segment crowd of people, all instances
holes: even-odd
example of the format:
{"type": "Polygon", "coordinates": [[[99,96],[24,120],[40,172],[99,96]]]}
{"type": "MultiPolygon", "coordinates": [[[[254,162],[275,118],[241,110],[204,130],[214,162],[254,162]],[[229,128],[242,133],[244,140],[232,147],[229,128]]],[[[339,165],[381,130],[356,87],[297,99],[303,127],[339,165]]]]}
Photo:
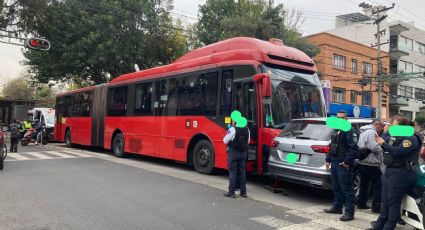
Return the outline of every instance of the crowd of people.
{"type": "MultiPolygon", "coordinates": [[[[387,125],[381,119],[374,119],[371,125],[361,127],[361,132],[357,141],[353,129],[347,131],[337,130],[331,139],[330,150],[326,160],[326,168],[330,170],[333,187],[334,199],[332,207],[323,211],[331,214],[344,214],[340,217],[340,221],[349,221],[354,219],[356,200],[354,190],[354,165],[357,164],[361,179],[359,195],[357,202],[357,209],[371,209],[375,213],[379,213],[378,219],[372,222],[370,230],[395,229],[397,223],[401,222],[400,210],[403,197],[414,189],[418,178],[419,156],[424,138],[416,131],[411,135],[391,136],[388,129],[394,125],[415,127],[414,123],[405,117],[396,114],[387,125]],[[367,204],[370,183],[372,185],[373,199],[371,207],[367,204]]],[[[347,119],[346,111],[338,111],[337,118],[347,119]]]]}
{"type": "Polygon", "coordinates": [[[9,126],[10,136],[10,152],[17,152],[19,142],[29,130],[34,129],[35,129],[35,142],[36,146],[40,141],[41,143],[41,134],[43,127],[45,124],[43,118],[41,121],[37,120],[33,121],[32,123],[29,119],[22,121],[15,119],[13,119],[9,126]]]}

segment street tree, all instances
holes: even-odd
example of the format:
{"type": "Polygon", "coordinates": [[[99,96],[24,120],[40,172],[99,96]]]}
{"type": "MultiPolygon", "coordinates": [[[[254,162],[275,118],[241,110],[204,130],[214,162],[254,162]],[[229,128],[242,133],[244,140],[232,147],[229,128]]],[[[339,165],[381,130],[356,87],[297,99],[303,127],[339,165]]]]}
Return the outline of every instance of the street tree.
{"type": "Polygon", "coordinates": [[[310,56],[314,56],[320,51],[317,47],[301,37],[301,33],[297,32],[302,24],[302,12],[298,10],[293,10],[287,9],[281,4],[274,6],[269,4],[268,0],[241,0],[237,1],[231,0],[207,0],[205,4],[199,6],[198,21],[193,31],[199,41],[195,46],[207,45],[218,41],[237,36],[244,36],[253,37],[264,40],[268,40],[271,38],[277,38],[282,39],[285,44],[300,49],[310,56]]]}
{"type": "Polygon", "coordinates": [[[27,59],[24,63],[30,67],[30,72],[36,77],[39,82],[45,83],[50,80],[65,81],[77,79],[96,84],[103,83],[122,74],[134,71],[134,65],[138,64],[141,69],[149,68],[169,63],[182,55],[186,50],[186,41],[178,25],[174,25],[170,16],[171,0],[151,1],[143,0],[119,0],[115,1],[105,0],[62,0],[48,6],[46,13],[40,16],[44,22],[32,26],[33,32],[48,39],[52,45],[48,52],[39,52],[31,50],[25,50],[24,55],[27,59]]]}
{"type": "Polygon", "coordinates": [[[20,76],[20,77],[13,79],[6,83],[2,91],[2,95],[7,98],[14,99],[33,99],[34,91],[34,89],[26,76],[20,76]]]}

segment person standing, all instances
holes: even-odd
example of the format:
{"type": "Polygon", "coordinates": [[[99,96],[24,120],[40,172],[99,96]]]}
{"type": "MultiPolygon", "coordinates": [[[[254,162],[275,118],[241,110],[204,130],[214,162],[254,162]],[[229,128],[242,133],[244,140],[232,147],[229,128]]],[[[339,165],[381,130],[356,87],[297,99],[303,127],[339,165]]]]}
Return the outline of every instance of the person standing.
{"type": "MultiPolygon", "coordinates": [[[[354,132],[352,128],[347,131],[338,130],[332,135],[329,153],[326,158],[326,169],[331,171],[331,178],[334,195],[334,199],[332,207],[324,210],[325,213],[336,214],[342,214],[342,208],[345,204],[345,210],[344,215],[340,217],[340,221],[349,221],[354,220],[355,204],[354,181],[354,171],[353,167],[355,158],[357,157],[358,147],[354,139],[354,132]]],[[[339,111],[336,117],[347,120],[347,113],[344,111],[339,111]]]]}
{"type": "Polygon", "coordinates": [[[247,151],[248,145],[250,138],[250,134],[249,130],[246,126],[248,121],[244,117],[238,119],[235,128],[235,121],[233,121],[233,126],[229,128],[229,129],[226,135],[223,139],[223,141],[227,146],[228,165],[229,177],[229,183],[228,192],[223,195],[226,197],[235,198],[235,191],[237,186],[239,185],[240,191],[240,196],[245,198],[247,197],[246,186],[246,165],[247,151]]]}
{"type": "Polygon", "coordinates": [[[10,130],[10,152],[17,152],[18,145],[19,141],[20,133],[19,127],[20,127],[16,120],[15,118],[9,126],[10,130]]]}
{"type": "Polygon", "coordinates": [[[371,125],[367,125],[360,128],[361,132],[358,142],[358,146],[360,150],[366,149],[369,153],[367,157],[363,159],[358,161],[358,167],[360,175],[360,187],[358,203],[358,209],[371,209],[367,204],[369,187],[369,182],[373,183],[372,184],[373,192],[372,213],[379,213],[381,204],[381,178],[382,174],[381,167],[383,163],[383,149],[379,146],[375,140],[376,135],[380,136],[382,134],[384,126],[383,122],[379,119],[374,119],[371,125]]]}
{"type": "MultiPolygon", "coordinates": [[[[402,199],[407,193],[409,191],[413,189],[418,178],[416,170],[418,163],[418,158],[422,143],[422,139],[415,134],[412,136],[396,136],[392,144],[386,143],[384,139],[379,137],[375,138],[376,142],[380,145],[384,151],[384,163],[386,167],[382,180],[382,197],[380,214],[377,221],[371,222],[372,226],[369,230],[394,230],[400,218],[400,212],[402,199]]],[[[393,125],[397,125],[410,126],[410,121],[404,117],[398,117],[393,123],[393,125]]]]}
{"type": "Polygon", "coordinates": [[[38,145],[38,143],[42,143],[43,145],[43,129],[45,125],[44,117],[42,116],[40,120],[36,125],[36,140],[35,144],[38,145]]]}

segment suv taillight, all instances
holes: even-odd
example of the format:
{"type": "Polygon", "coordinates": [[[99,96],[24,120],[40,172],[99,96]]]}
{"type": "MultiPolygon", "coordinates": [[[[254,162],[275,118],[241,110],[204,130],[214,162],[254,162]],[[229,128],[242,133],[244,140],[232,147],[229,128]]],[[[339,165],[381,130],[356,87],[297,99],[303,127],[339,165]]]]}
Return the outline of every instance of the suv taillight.
{"type": "Polygon", "coordinates": [[[328,146],[316,145],[314,145],[310,147],[314,150],[314,151],[319,153],[323,153],[327,154],[329,151],[330,147],[328,146]]]}
{"type": "Polygon", "coordinates": [[[272,147],[276,147],[280,144],[278,143],[280,142],[273,140],[271,146],[272,147]]]}

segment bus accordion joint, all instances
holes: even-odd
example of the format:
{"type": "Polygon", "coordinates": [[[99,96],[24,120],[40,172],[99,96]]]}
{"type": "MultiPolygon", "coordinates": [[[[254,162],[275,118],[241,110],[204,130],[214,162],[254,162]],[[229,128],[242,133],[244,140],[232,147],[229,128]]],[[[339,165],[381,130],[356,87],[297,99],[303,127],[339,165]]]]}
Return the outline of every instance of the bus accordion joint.
{"type": "Polygon", "coordinates": [[[271,81],[269,75],[266,73],[262,73],[254,76],[254,82],[259,83],[261,84],[262,88],[262,96],[265,97],[271,97],[271,81]]]}

